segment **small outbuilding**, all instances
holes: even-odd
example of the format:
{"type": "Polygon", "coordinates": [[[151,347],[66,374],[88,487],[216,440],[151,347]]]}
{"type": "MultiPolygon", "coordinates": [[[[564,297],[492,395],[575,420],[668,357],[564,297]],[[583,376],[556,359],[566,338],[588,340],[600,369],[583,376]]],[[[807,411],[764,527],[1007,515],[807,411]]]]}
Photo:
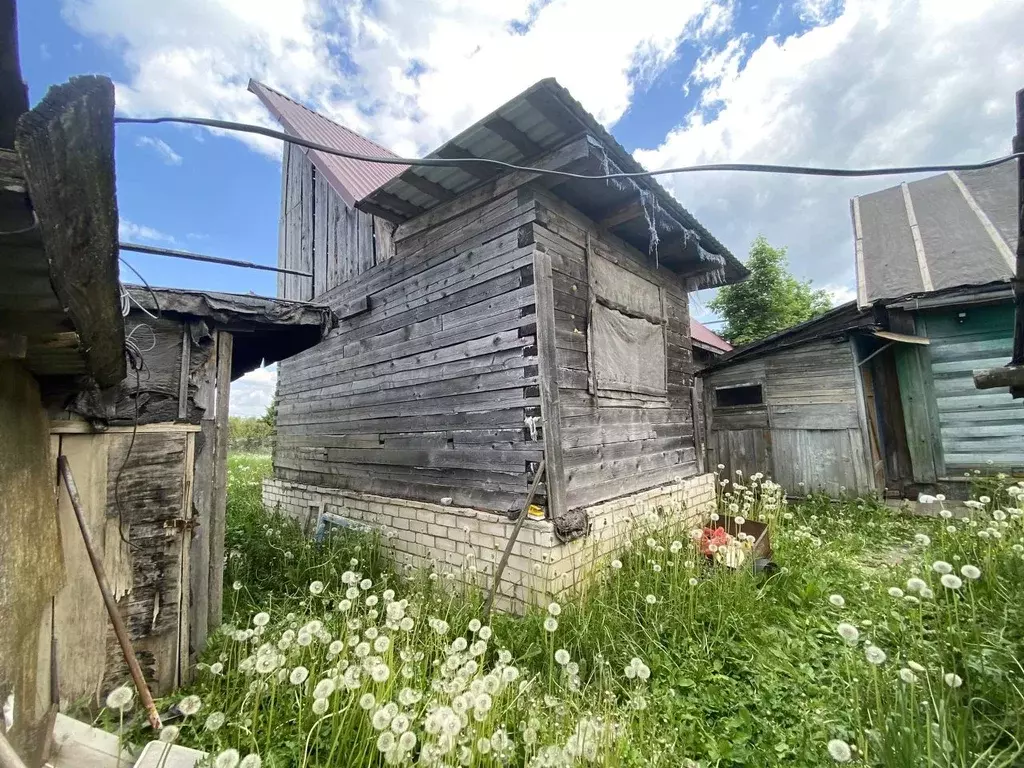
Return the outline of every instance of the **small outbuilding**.
{"type": "Polygon", "coordinates": [[[1010,162],[980,171],[947,173],[855,198],[852,202],[858,299],[818,318],[731,353],[702,372],[706,397],[709,461],[747,472],[762,470],[791,490],[885,494],[904,498],[941,490],[953,496],[965,493],[964,481],[978,471],[1024,475],[1024,402],[1014,399],[1007,388],[976,390],[971,371],[1001,365],[1012,355],[1015,310],[1011,285],[1017,241],[1017,164],[1010,162]]]}

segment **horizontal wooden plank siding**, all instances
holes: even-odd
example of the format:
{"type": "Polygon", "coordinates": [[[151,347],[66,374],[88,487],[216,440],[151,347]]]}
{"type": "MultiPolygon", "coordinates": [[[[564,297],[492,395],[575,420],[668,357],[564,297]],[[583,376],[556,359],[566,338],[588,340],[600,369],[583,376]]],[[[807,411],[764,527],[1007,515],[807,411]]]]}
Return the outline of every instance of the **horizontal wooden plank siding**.
{"type": "Polygon", "coordinates": [[[532,228],[532,240],[551,260],[554,295],[554,318],[563,467],[567,508],[575,508],[622,496],[697,473],[690,394],[693,376],[687,292],[681,280],[668,270],[655,268],[652,261],[564,203],[543,192],[537,192],[537,220],[532,228]],[[588,309],[590,301],[588,274],[588,242],[593,256],[612,263],[656,287],[655,296],[661,294],[663,306],[649,310],[663,316],[667,369],[667,397],[594,394],[588,349],[588,309]]]}
{"type": "Polygon", "coordinates": [[[1013,399],[1007,389],[977,390],[972,379],[972,370],[1004,365],[1011,355],[1013,332],[1013,306],[1008,302],[1000,305],[922,312],[917,319],[930,340],[930,370],[946,474],[960,474],[965,471],[992,466],[1003,470],[1024,471],[1024,401],[1013,399]]]}
{"type": "Polygon", "coordinates": [[[278,274],[278,298],[307,301],[321,296],[342,283],[391,258],[394,254],[394,225],[370,214],[350,208],[322,174],[318,173],[303,148],[285,143],[282,165],[282,204],[279,231],[278,265],[283,268],[311,273],[312,277],[278,274]]]}
{"type": "Polygon", "coordinates": [[[397,243],[397,256],[349,276],[327,290],[323,297],[334,310],[364,300],[368,309],[346,318],[319,346],[279,364],[278,444],[273,464],[280,479],[433,502],[449,497],[458,505],[502,511],[518,508],[524,501],[534,466],[543,458],[543,444],[526,419],[540,414],[532,244],[526,243],[521,230],[535,217],[533,200],[514,191],[397,243]]]}
{"type": "Polygon", "coordinates": [[[854,494],[872,491],[874,482],[860,415],[860,406],[851,345],[846,339],[821,339],[764,354],[706,374],[703,378],[710,417],[708,445],[711,465],[722,464],[730,478],[739,470],[747,475],[760,470],[794,493],[821,491],[835,496],[843,490],[854,494]],[[717,406],[716,389],[743,385],[761,385],[762,402],[755,405],[717,406]]]}

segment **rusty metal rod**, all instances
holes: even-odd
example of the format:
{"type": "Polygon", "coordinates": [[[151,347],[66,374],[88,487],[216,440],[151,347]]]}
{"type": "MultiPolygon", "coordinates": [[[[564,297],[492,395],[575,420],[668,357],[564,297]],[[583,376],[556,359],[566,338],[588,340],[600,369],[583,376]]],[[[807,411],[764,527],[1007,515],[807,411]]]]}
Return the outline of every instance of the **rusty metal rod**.
{"type": "Polygon", "coordinates": [[[492,585],[484,606],[482,623],[488,623],[495,595],[500,585],[500,578],[511,554],[512,549],[522,527],[529,514],[529,508],[532,503],[546,469],[546,460],[542,459],[536,471],[535,476],[530,488],[524,505],[507,542],[503,555],[494,573],[492,585]]]}
{"type": "Polygon", "coordinates": [[[108,614],[112,623],[126,663],[130,671],[141,701],[147,712],[150,725],[155,729],[160,729],[162,724],[149,688],[146,682],[130,641],[126,627],[121,617],[107,581],[103,565],[96,552],[86,524],[80,496],[66,456],[59,456],[58,467],[68,493],[108,614]]]}

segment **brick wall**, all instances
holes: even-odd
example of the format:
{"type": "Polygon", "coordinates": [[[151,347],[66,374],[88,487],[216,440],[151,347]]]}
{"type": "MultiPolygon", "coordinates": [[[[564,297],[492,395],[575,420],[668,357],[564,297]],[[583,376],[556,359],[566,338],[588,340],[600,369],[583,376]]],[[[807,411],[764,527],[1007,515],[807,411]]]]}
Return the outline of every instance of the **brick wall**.
{"type": "MultiPolygon", "coordinates": [[[[292,517],[312,532],[320,507],[353,522],[379,529],[399,563],[432,569],[445,576],[487,588],[514,524],[492,512],[385,497],[267,478],[263,486],[263,503],[292,517]]],[[[590,529],[589,534],[565,545],[556,539],[551,521],[526,520],[503,573],[497,608],[519,611],[526,602],[543,602],[580,584],[590,568],[626,545],[632,533],[675,523],[693,524],[712,509],[715,497],[714,474],[704,474],[587,508],[590,529]]]]}

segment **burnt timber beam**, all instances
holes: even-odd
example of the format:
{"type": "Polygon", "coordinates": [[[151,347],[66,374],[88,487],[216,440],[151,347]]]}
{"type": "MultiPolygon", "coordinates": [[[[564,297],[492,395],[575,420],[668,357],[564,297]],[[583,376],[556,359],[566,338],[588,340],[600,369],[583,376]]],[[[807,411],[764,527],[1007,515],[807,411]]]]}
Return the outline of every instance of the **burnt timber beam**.
{"type": "MultiPolygon", "coordinates": [[[[482,180],[489,180],[498,174],[499,170],[494,166],[484,163],[458,163],[458,169],[475,177],[482,180]]],[[[450,144],[437,151],[436,156],[445,159],[480,159],[480,158],[457,144],[450,144]]]]}
{"type": "Polygon", "coordinates": [[[405,183],[430,196],[439,202],[446,202],[456,197],[456,193],[412,171],[408,171],[400,178],[401,182],[405,183]]]}
{"type": "Polygon", "coordinates": [[[47,256],[53,288],[82,341],[88,372],[100,387],[116,386],[126,375],[125,336],[119,289],[118,246],[118,219],[114,166],[114,86],[108,77],[80,76],[50,90],[39,105],[19,118],[15,145],[24,167],[27,184],[47,256]]]}
{"type": "Polygon", "coordinates": [[[514,146],[525,158],[541,154],[543,148],[532,140],[508,120],[499,116],[495,116],[483,124],[485,128],[498,136],[506,142],[514,146]]]}

